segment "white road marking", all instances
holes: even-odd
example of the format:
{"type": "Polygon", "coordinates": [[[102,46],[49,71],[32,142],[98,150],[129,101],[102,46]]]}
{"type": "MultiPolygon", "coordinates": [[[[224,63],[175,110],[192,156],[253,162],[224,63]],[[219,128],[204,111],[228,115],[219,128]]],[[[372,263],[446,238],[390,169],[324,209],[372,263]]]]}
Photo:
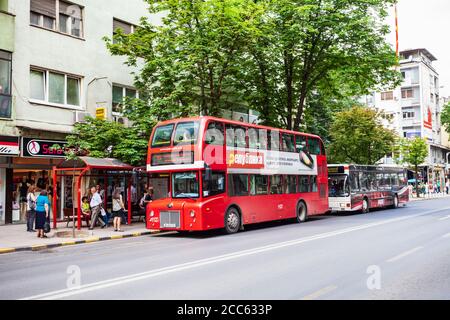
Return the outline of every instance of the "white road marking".
{"type": "Polygon", "coordinates": [[[329,286],[324,288],[323,288],[309,295],[305,296],[302,300],[314,300],[320,297],[337,289],[337,286],[329,286]]]}
{"type": "Polygon", "coordinates": [[[279,249],[298,245],[317,240],[324,239],[352,232],[366,229],[397,222],[442,211],[446,209],[450,209],[450,207],[447,207],[412,215],[380,221],[333,231],[298,239],[273,244],[223,255],[185,263],[134,274],[110,279],[83,285],[77,288],[65,289],[45,293],[20,299],[21,300],[31,300],[38,299],[47,300],[60,299],[93,291],[137,281],[156,277],[168,274],[196,268],[257,254],[279,249]]]}
{"type": "Polygon", "coordinates": [[[424,248],[422,246],[418,246],[420,247],[417,247],[402,253],[394,257],[387,260],[385,261],[390,262],[394,262],[401,259],[418,251],[424,248]]]}
{"type": "Polygon", "coordinates": [[[441,221],[445,220],[450,219],[450,215],[437,219],[440,221],[441,221]]]}

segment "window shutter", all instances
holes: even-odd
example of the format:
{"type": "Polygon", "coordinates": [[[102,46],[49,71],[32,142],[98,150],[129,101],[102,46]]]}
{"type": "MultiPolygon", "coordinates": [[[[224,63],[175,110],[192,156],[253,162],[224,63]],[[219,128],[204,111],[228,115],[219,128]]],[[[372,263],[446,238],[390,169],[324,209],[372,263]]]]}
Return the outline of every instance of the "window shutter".
{"type": "Polygon", "coordinates": [[[79,5],[69,3],[61,1],[59,3],[59,12],[68,16],[78,19],[82,20],[82,9],[79,5]]]}
{"type": "Polygon", "coordinates": [[[54,0],[31,0],[30,8],[30,12],[31,11],[47,16],[54,18],[56,18],[56,1],[54,0]]]}
{"type": "Polygon", "coordinates": [[[124,22],[119,21],[115,19],[113,21],[113,31],[115,32],[118,28],[122,29],[125,34],[130,34],[132,31],[132,25],[124,22]]]}

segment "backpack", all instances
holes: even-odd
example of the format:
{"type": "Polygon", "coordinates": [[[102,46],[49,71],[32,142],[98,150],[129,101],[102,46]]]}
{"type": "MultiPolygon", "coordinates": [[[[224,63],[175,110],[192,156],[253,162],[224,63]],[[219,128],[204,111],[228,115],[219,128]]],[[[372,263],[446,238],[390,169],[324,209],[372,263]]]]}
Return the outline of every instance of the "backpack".
{"type": "Polygon", "coordinates": [[[27,199],[28,205],[28,206],[30,209],[31,210],[35,210],[36,208],[36,202],[32,200],[30,194],[29,194],[27,199]]]}

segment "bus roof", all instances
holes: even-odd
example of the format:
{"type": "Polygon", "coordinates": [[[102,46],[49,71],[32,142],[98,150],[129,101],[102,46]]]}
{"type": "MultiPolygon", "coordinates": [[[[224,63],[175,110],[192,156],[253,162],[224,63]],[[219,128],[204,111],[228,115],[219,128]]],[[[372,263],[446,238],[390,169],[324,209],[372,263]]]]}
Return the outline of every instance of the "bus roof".
{"type": "Polygon", "coordinates": [[[300,132],[272,127],[262,125],[252,124],[244,122],[232,120],[209,116],[197,116],[195,117],[178,118],[159,122],[158,122],[157,126],[162,125],[173,123],[183,122],[190,121],[195,121],[206,120],[204,121],[212,120],[234,125],[243,126],[260,129],[272,130],[276,130],[280,131],[284,133],[301,134],[308,137],[317,138],[321,140],[320,136],[303,132],[300,132]]]}

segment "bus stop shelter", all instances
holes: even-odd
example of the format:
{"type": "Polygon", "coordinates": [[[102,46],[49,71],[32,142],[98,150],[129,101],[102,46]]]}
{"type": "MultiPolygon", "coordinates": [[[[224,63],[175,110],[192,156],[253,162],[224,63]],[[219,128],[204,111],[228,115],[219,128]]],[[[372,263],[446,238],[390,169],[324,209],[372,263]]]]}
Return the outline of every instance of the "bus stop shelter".
{"type": "Polygon", "coordinates": [[[134,167],[116,159],[110,158],[79,157],[75,160],[64,160],[53,168],[53,197],[52,202],[53,224],[53,229],[57,227],[58,214],[73,211],[75,211],[77,225],[77,229],[80,230],[82,221],[81,206],[81,200],[83,196],[89,196],[89,191],[90,187],[102,184],[104,192],[103,196],[104,204],[104,208],[108,209],[108,200],[112,195],[114,188],[120,188],[128,213],[128,223],[131,223],[132,215],[132,197],[133,171],[134,167]]]}

